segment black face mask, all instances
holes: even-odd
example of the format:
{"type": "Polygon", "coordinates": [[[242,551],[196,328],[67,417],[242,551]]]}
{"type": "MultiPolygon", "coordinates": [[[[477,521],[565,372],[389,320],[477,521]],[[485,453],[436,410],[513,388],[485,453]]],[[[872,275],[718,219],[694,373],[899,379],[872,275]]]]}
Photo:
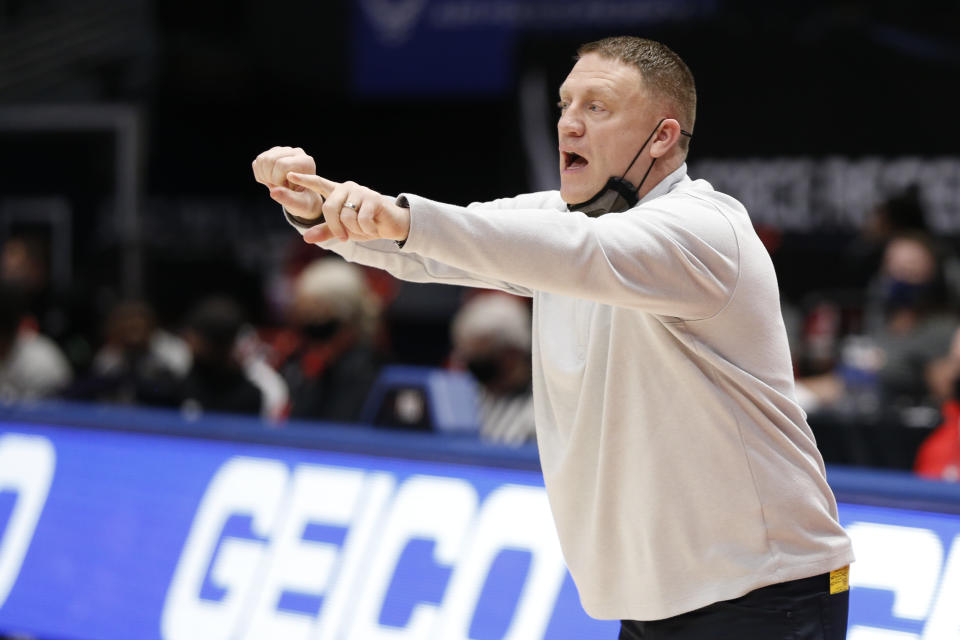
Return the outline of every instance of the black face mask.
{"type": "MultiPolygon", "coordinates": [[[[654,165],[656,158],[652,159],[639,184],[635,187],[625,179],[625,175],[632,167],[646,146],[654,136],[666,118],[662,118],[640,148],[624,172],[620,177],[610,177],[604,187],[588,200],[578,204],[568,206],[569,210],[582,212],[594,218],[609,212],[617,212],[626,210],[636,205],[639,199],[637,195],[654,165]]],[[[692,134],[682,129],[680,134],[692,138],[692,134]]]]}
{"type": "Polygon", "coordinates": [[[343,324],[341,320],[337,319],[329,319],[321,322],[313,322],[302,325],[301,329],[303,333],[309,340],[319,342],[326,342],[333,338],[339,331],[343,324]]]}
{"type": "Polygon", "coordinates": [[[483,356],[470,359],[466,361],[466,367],[476,380],[483,385],[488,385],[499,377],[501,370],[500,364],[498,359],[487,356],[483,356]]]}
{"type": "Polygon", "coordinates": [[[911,283],[894,278],[888,278],[886,282],[883,297],[884,308],[888,311],[894,311],[904,309],[919,309],[928,305],[933,289],[932,283],[911,283]]]}

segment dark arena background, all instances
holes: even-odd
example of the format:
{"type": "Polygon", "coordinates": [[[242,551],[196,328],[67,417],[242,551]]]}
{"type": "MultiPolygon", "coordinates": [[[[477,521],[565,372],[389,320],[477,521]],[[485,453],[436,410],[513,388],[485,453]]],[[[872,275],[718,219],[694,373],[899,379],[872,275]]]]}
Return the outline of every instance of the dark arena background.
{"type": "Polygon", "coordinates": [[[851,571],[851,640],[960,639],[960,337],[960,128],[954,91],[960,72],[960,4],[944,2],[761,2],[757,0],[402,0],[312,1],[0,0],[0,637],[51,640],[233,638],[510,640],[614,638],[618,624],[587,617],[564,565],[546,500],[529,415],[529,327],[527,302],[491,302],[462,287],[408,284],[371,270],[350,270],[300,240],[250,171],[255,156],[275,145],[300,146],[315,158],[320,176],[460,204],[558,187],[555,97],[579,44],[609,35],[639,35],[664,42],[684,57],[697,79],[698,113],[688,161],[689,173],[742,200],[774,261],[799,390],[859,560],[851,571]],[[500,437],[487,430],[492,383],[470,364],[474,346],[456,327],[493,327],[500,373],[513,366],[500,437]],[[203,375],[223,370],[212,388],[203,375]]]}

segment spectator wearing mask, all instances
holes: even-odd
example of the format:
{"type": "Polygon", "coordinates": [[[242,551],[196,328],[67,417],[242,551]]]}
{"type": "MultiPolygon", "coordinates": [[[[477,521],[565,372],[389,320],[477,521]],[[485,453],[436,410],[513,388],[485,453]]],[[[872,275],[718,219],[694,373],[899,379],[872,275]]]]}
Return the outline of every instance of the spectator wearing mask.
{"type": "Polygon", "coordinates": [[[535,434],[531,378],[531,318],[528,306],[520,299],[502,294],[480,294],[469,299],[456,314],[452,323],[453,361],[463,365],[480,384],[481,437],[487,441],[516,446],[535,440],[535,434]]]}
{"type": "Polygon", "coordinates": [[[191,360],[189,349],[183,340],[159,327],[153,309],[144,300],[123,300],[112,307],[107,317],[104,329],[104,343],[94,356],[89,373],[69,389],[67,396],[74,399],[120,404],[166,405],[173,401],[176,385],[188,372],[191,360]]]}
{"type": "Polygon", "coordinates": [[[70,382],[72,374],[67,360],[54,342],[34,329],[26,312],[21,293],[9,285],[0,283],[0,403],[10,403],[41,398],[55,393],[70,382]]]}
{"type": "Polygon", "coordinates": [[[245,325],[243,312],[233,300],[221,297],[210,297],[200,302],[189,315],[183,335],[190,349],[192,363],[188,373],[178,386],[177,403],[185,413],[193,414],[209,411],[257,415],[276,420],[287,403],[287,389],[280,376],[255,356],[244,356],[238,340],[245,325]]]}
{"type": "Polygon", "coordinates": [[[928,385],[928,368],[947,352],[958,320],[945,311],[946,291],[941,264],[933,241],[925,233],[909,232],[893,236],[884,250],[882,267],[870,286],[866,311],[866,335],[849,337],[843,350],[841,371],[805,380],[798,391],[801,397],[808,397],[806,404],[809,411],[820,406],[840,405],[849,400],[853,386],[862,385],[864,380],[874,380],[872,394],[875,398],[865,406],[857,407],[858,411],[932,404],[936,401],[937,391],[928,385]]]}
{"type": "Polygon", "coordinates": [[[942,265],[933,241],[925,234],[915,232],[894,236],[885,249],[882,272],[872,288],[874,328],[870,333],[881,355],[881,365],[878,372],[881,390],[888,401],[900,405],[915,405],[930,402],[932,395],[925,378],[925,368],[948,351],[957,322],[956,317],[945,311],[946,293],[942,265]]]}
{"type": "Polygon", "coordinates": [[[371,291],[360,269],[337,258],[323,258],[308,265],[295,281],[290,320],[296,332],[279,368],[290,389],[292,418],[345,422],[357,422],[369,391],[379,372],[379,363],[371,343],[379,321],[380,308],[376,297],[371,291]]]}

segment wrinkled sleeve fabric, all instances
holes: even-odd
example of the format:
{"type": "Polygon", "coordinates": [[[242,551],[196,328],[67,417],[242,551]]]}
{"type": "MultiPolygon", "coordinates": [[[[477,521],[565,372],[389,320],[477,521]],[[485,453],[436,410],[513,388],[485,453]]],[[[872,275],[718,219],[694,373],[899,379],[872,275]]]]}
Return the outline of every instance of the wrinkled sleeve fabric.
{"type": "MultiPolygon", "coordinates": [[[[401,250],[394,241],[382,240],[365,242],[343,241],[331,239],[316,245],[338,254],[348,261],[381,269],[402,280],[413,282],[449,284],[477,288],[494,289],[525,297],[532,297],[532,291],[524,287],[514,284],[507,279],[491,278],[429,258],[408,250],[401,250]]],[[[311,227],[298,223],[286,214],[287,221],[302,234],[311,227]]],[[[463,210],[478,208],[473,205],[463,210]]]]}
{"type": "Polygon", "coordinates": [[[542,291],[647,311],[651,313],[686,320],[706,319],[720,312],[731,298],[739,277],[739,249],[735,224],[715,201],[687,193],[670,193],[627,211],[591,218],[581,213],[544,209],[514,209],[492,204],[465,208],[436,202],[411,194],[403,194],[411,210],[411,230],[401,253],[416,255],[492,281],[508,281],[525,290],[542,291]]]}

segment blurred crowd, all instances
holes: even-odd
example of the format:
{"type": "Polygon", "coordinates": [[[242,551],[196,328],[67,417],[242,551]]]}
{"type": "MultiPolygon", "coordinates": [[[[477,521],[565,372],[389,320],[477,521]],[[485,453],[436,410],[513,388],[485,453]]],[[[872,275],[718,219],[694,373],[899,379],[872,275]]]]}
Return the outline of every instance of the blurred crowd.
{"type": "MultiPolygon", "coordinates": [[[[11,234],[0,247],[0,404],[48,399],[175,408],[189,416],[218,412],[257,415],[274,427],[291,420],[351,423],[370,420],[369,393],[386,367],[407,362],[411,353],[432,354],[431,367],[469,373],[476,388],[478,437],[490,442],[517,445],[535,441],[531,387],[531,326],[529,301],[498,293],[456,290],[449,305],[438,305],[434,291],[402,285],[385,274],[351,265],[316,248],[266,287],[260,299],[276,309],[276,322],[255,326],[240,301],[216,292],[192,302],[188,312],[174,322],[161,322],[151,300],[118,298],[77,306],[75,296],[50,285],[48,245],[30,234],[11,234]]],[[[919,469],[936,477],[960,478],[960,312],[960,261],[953,245],[930,230],[916,189],[908,189],[874,208],[862,229],[832,254],[836,285],[805,292],[799,299],[783,295],[783,313],[794,359],[798,399],[810,416],[833,415],[864,423],[887,421],[904,426],[941,426],[920,449],[919,469]]],[[[784,244],[774,231],[759,229],[776,263],[784,244]]]]}
{"type": "MultiPolygon", "coordinates": [[[[361,422],[370,391],[386,365],[404,363],[404,349],[394,349],[391,329],[382,311],[395,300],[400,283],[378,271],[361,268],[314,247],[307,262],[296,251],[281,281],[262,297],[279,307],[279,321],[265,326],[254,325],[240,301],[217,291],[194,301],[180,320],[164,325],[150,300],[119,298],[78,305],[71,294],[52,288],[48,274],[48,248],[39,236],[13,234],[0,247],[0,405],[54,399],[83,402],[172,408],[192,419],[209,412],[255,415],[276,428],[291,420],[342,423],[361,422]]],[[[475,378],[477,436],[491,442],[518,445],[534,440],[530,369],[531,328],[529,302],[506,294],[461,291],[462,308],[448,306],[449,337],[436,341],[447,348],[435,364],[438,369],[458,370],[475,378]]]]}
{"type": "Polygon", "coordinates": [[[872,209],[860,234],[837,254],[831,267],[842,287],[810,293],[803,305],[785,301],[784,314],[791,340],[797,376],[799,401],[810,412],[832,410],[856,415],[864,419],[892,413],[908,416],[914,408],[936,408],[955,397],[959,354],[951,347],[960,327],[960,267],[954,247],[931,233],[917,191],[911,188],[872,209]]]}

